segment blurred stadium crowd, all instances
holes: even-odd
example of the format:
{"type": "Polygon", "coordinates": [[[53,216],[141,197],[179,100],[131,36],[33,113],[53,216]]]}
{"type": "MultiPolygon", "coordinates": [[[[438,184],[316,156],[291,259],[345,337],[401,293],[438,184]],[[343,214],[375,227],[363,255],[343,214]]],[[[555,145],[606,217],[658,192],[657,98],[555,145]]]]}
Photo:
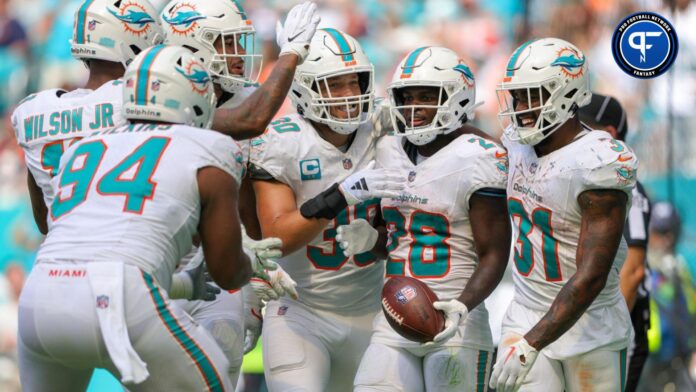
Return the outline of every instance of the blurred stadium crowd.
{"type": "MultiPolygon", "coordinates": [[[[662,328],[652,360],[670,381],[687,376],[690,359],[696,347],[696,292],[693,278],[696,274],[696,210],[691,199],[696,191],[696,31],[696,6],[691,0],[625,0],[611,1],[587,0],[316,0],[321,8],[322,26],[336,27],[359,39],[374,65],[379,95],[383,96],[393,70],[404,54],[418,46],[437,45],[449,47],[463,56],[476,75],[478,100],[486,103],[479,109],[476,120],[481,128],[492,134],[502,133],[496,118],[498,107],[495,89],[510,52],[529,37],[554,36],[574,43],[588,55],[594,91],[615,96],[627,109],[629,129],[627,140],[641,160],[639,175],[653,201],[667,200],[673,204],[681,217],[681,229],[670,226],[669,233],[679,241],[674,252],[660,240],[651,238],[650,260],[658,274],[652,285],[662,328]],[[650,10],[665,16],[676,28],[680,46],[676,63],[668,74],[651,81],[637,80],[623,73],[612,59],[610,40],[615,27],[622,18],[639,10],[650,10]]],[[[71,57],[69,44],[75,12],[82,0],[0,0],[0,191],[0,390],[9,391],[18,385],[13,363],[16,329],[16,301],[25,275],[32,265],[35,252],[42,239],[34,224],[27,192],[25,167],[8,118],[14,105],[28,93],[55,87],[74,89],[86,82],[87,68],[71,57]]],[[[257,42],[264,56],[264,72],[272,69],[276,55],[274,22],[296,2],[282,0],[241,0],[257,31],[257,42]]],[[[696,361],[691,360],[692,379],[672,386],[685,385],[695,389],[696,361]]],[[[153,5],[162,6],[165,2],[158,0],[153,5]]]]}

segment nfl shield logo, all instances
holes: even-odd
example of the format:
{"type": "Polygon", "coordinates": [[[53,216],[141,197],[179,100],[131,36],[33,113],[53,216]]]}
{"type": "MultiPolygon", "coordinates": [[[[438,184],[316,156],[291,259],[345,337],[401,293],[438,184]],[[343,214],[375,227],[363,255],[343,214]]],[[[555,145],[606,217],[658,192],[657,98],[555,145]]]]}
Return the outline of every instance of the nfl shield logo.
{"type": "Polygon", "coordinates": [[[288,306],[283,305],[278,308],[277,315],[281,316],[285,315],[288,309],[288,306]]]}
{"type": "Polygon", "coordinates": [[[409,182],[413,182],[414,181],[416,176],[416,172],[414,171],[410,171],[408,175],[408,180],[409,182]]]}
{"type": "Polygon", "coordinates": [[[160,81],[158,80],[156,80],[152,82],[151,87],[153,91],[158,91],[160,87],[160,81]]]}
{"type": "Polygon", "coordinates": [[[396,298],[399,303],[404,304],[408,303],[411,300],[417,296],[417,293],[415,289],[411,286],[405,286],[396,293],[396,298]]]}
{"type": "Polygon", "coordinates": [[[350,158],[346,158],[342,161],[344,169],[349,170],[353,167],[353,164],[351,159],[350,158]]]}
{"type": "Polygon", "coordinates": [[[88,23],[88,30],[93,31],[96,27],[96,20],[90,20],[88,23]]]}
{"type": "Polygon", "coordinates": [[[104,309],[108,307],[109,305],[109,297],[105,295],[98,295],[96,299],[96,304],[97,308],[104,309]]]}

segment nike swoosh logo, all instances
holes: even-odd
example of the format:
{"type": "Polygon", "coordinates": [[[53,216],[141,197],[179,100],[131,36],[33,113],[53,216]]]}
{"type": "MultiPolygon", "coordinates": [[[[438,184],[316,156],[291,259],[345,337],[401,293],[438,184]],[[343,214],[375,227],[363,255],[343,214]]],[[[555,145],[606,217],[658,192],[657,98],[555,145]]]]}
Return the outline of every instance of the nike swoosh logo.
{"type": "Polygon", "coordinates": [[[291,37],[288,37],[288,42],[291,42],[302,34],[303,34],[304,31],[302,31],[298,33],[291,37]]]}
{"type": "Polygon", "coordinates": [[[627,156],[620,155],[618,158],[619,163],[620,162],[624,162],[629,161],[633,158],[631,155],[627,156]]]}

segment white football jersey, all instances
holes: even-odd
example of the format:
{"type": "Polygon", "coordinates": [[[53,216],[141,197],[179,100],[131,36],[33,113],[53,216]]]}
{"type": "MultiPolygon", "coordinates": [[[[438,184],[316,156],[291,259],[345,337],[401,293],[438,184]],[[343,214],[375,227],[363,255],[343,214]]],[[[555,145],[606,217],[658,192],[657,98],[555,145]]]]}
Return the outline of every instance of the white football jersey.
{"type": "Polygon", "coordinates": [[[92,261],[120,261],[134,265],[153,275],[165,289],[169,288],[172,274],[178,261],[191,250],[192,237],[197,231],[200,212],[200,201],[197,183],[198,169],[210,166],[219,168],[232,176],[239,185],[242,168],[242,158],[240,150],[232,139],[216,132],[180,125],[160,125],[139,123],[102,131],[85,138],[68,149],[61,160],[59,175],[52,179],[51,184],[56,195],[49,212],[50,231],[37,256],[38,261],[64,259],[92,261]]]}
{"type": "MultiPolygon", "coordinates": [[[[399,169],[408,180],[399,198],[382,199],[382,215],[389,233],[387,248],[389,255],[386,271],[387,276],[409,276],[420,280],[427,284],[442,301],[458,298],[478,264],[478,260],[469,215],[469,199],[473,193],[484,188],[505,189],[507,184],[507,153],[500,145],[472,134],[466,134],[458,137],[432,156],[414,166],[403,147],[404,137],[383,137],[377,144],[377,164],[383,167],[399,169]]],[[[465,332],[455,336],[447,344],[489,350],[493,348],[486,307],[483,303],[470,311],[464,327],[465,332]]],[[[373,339],[402,346],[417,346],[418,343],[406,340],[392,330],[382,314],[373,339]]]]}
{"type": "MultiPolygon", "coordinates": [[[[379,305],[381,288],[383,283],[384,265],[369,252],[351,257],[345,256],[335,239],[336,227],[358,218],[373,220],[379,207],[379,199],[348,207],[332,221],[325,230],[304,247],[280,259],[280,264],[296,282],[300,301],[314,308],[344,313],[368,309],[375,310],[379,305]]],[[[263,135],[251,141],[251,163],[272,175],[274,179],[289,186],[294,192],[298,208],[305,202],[356,171],[364,168],[374,158],[375,142],[370,124],[364,124],[359,128],[349,149],[344,153],[318,135],[310,123],[298,114],[274,120],[263,135]]]]}
{"type": "MultiPolygon", "coordinates": [[[[581,210],[577,200],[582,192],[595,189],[613,189],[625,192],[628,198],[627,212],[630,207],[632,190],[635,185],[638,162],[634,153],[623,143],[614,139],[605,131],[591,131],[564,147],[540,158],[536,154],[532,146],[516,143],[503,138],[509,153],[508,210],[512,220],[513,249],[510,256],[515,288],[515,301],[529,309],[543,313],[549,309],[559,292],[577,270],[576,257],[581,225],[581,210]]],[[[548,347],[552,357],[564,357],[573,353],[625,339],[627,335],[626,327],[631,328],[628,312],[619,289],[619,273],[626,255],[627,246],[623,237],[605,287],[578,322],[565,335],[548,347]],[[595,335],[590,329],[598,330],[612,320],[589,320],[603,313],[592,311],[614,307],[621,315],[620,320],[628,320],[628,326],[615,324],[601,337],[592,337],[592,343],[588,343],[582,335],[595,335]]]]}
{"type": "Polygon", "coordinates": [[[126,122],[121,113],[122,99],[122,83],[119,79],[105,83],[96,90],[80,89],[68,92],[58,89],[46,90],[29,96],[22,101],[12,115],[12,121],[18,143],[25,153],[26,165],[42,191],[46,205],[50,206],[53,196],[49,181],[57,174],[60,159],[63,153],[73,142],[102,129],[121,126],[126,122]]]}

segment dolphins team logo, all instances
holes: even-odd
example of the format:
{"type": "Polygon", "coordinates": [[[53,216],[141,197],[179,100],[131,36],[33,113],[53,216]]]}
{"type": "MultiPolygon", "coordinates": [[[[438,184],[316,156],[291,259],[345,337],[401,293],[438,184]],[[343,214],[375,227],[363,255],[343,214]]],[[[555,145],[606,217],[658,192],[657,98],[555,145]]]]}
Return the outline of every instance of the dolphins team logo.
{"type": "Polygon", "coordinates": [[[462,79],[468,87],[474,87],[474,77],[473,73],[469,67],[460,59],[458,64],[452,68],[456,71],[460,72],[462,79]]]}
{"type": "Polygon", "coordinates": [[[635,170],[632,168],[628,166],[622,166],[616,169],[616,171],[617,179],[620,184],[627,184],[634,180],[635,176],[635,170]]]}
{"type": "Polygon", "coordinates": [[[178,3],[168,15],[164,14],[163,19],[169,26],[174,34],[187,35],[198,26],[197,20],[206,19],[206,16],[196,11],[195,6],[188,3],[178,3]]]}
{"type": "Polygon", "coordinates": [[[210,82],[211,80],[205,68],[198,61],[192,60],[183,68],[177,66],[176,70],[190,82],[193,91],[203,96],[207,93],[210,86],[210,82]]]}
{"type": "Polygon", "coordinates": [[[128,31],[137,36],[144,34],[149,30],[150,24],[156,21],[146,12],[145,8],[138,4],[129,2],[121,6],[117,11],[110,8],[107,9],[112,15],[121,21],[124,26],[125,31],[128,31]]]}
{"type": "Polygon", "coordinates": [[[557,53],[557,58],[551,64],[551,66],[559,66],[566,75],[574,79],[584,74],[584,67],[586,60],[584,55],[581,56],[575,49],[566,47],[561,49],[557,53]]]}

